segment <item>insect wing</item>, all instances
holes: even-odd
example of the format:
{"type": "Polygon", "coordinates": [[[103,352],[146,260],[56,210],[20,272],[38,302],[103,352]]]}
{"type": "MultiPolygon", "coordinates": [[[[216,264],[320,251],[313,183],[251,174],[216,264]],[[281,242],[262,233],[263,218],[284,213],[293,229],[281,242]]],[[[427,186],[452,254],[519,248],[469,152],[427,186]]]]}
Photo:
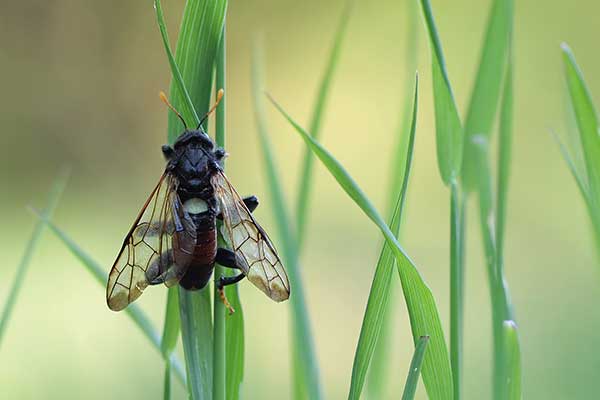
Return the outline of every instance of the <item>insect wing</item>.
{"type": "Polygon", "coordinates": [[[272,299],[279,302],[289,298],[290,290],[289,280],[278,255],[272,243],[266,233],[254,218],[235,189],[222,172],[218,172],[213,176],[212,183],[223,214],[223,235],[229,243],[235,254],[237,264],[250,281],[272,299]]]}
{"type": "Polygon", "coordinates": [[[109,274],[107,289],[107,304],[111,310],[119,311],[138,298],[149,284],[156,280],[171,285],[179,281],[185,272],[180,271],[183,267],[171,268],[173,264],[173,237],[183,237],[182,245],[193,249],[195,243],[190,243],[188,232],[193,228],[193,222],[183,213],[179,198],[176,193],[176,179],[166,172],[161,178],[147,200],[126,237],[118,256],[109,274]]]}

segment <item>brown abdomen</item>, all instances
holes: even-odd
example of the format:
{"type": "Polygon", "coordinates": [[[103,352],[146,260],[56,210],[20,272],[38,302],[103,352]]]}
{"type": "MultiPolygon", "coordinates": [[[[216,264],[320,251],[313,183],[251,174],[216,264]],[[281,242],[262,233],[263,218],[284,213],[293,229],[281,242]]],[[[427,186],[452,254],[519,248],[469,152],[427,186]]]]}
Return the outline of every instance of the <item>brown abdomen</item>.
{"type": "Polygon", "coordinates": [[[217,251],[217,238],[216,231],[214,228],[203,232],[197,232],[196,244],[194,250],[193,255],[192,268],[202,266],[213,266],[217,251]]]}

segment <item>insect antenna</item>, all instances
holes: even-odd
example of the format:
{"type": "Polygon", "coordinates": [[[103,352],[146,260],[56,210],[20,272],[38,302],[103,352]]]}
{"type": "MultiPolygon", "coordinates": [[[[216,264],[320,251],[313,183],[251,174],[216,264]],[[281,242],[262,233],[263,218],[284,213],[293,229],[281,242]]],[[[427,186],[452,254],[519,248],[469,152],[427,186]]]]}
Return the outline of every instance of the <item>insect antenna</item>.
{"type": "Polygon", "coordinates": [[[198,130],[204,122],[215,109],[216,109],[224,95],[224,90],[220,88],[218,92],[217,92],[215,104],[213,106],[205,115],[200,122],[197,127],[198,130]]]}
{"type": "Polygon", "coordinates": [[[159,96],[162,101],[174,112],[181,121],[183,124],[186,131],[188,130],[188,128],[184,119],[182,116],[168,100],[166,94],[162,91],[160,91],[159,96]]]}

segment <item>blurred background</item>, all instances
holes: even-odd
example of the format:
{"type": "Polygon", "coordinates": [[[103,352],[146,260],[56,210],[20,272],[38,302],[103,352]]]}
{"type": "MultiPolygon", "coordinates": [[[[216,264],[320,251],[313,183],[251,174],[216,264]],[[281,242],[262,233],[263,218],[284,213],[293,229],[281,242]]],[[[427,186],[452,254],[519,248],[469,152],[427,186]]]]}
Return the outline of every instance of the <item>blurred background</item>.
{"type": "MultiPolygon", "coordinates": [[[[1,199],[0,301],[2,305],[35,220],[26,205],[43,206],[52,181],[62,166],[72,166],[73,176],[55,216],[56,223],[108,270],[134,217],[164,168],[160,147],[165,140],[167,110],[157,97],[158,91],[168,88],[170,75],[150,0],[134,2],[110,1],[25,0],[0,4],[0,96],[1,199]]],[[[600,59],[596,40],[599,3],[590,0],[548,1],[515,1],[515,127],[506,247],[506,269],[521,335],[524,399],[585,399],[600,391],[600,312],[600,278],[583,202],[548,128],[565,133],[565,99],[559,43],[569,42],[593,92],[600,96],[600,59]]],[[[127,316],[107,310],[104,290],[56,238],[47,232],[36,254],[0,350],[0,392],[5,399],[162,398],[163,363],[127,316]]],[[[274,230],[253,115],[250,91],[250,54],[253,35],[264,34],[268,89],[298,121],[307,122],[344,1],[230,1],[228,16],[228,174],[240,193],[258,195],[263,201],[256,213],[267,230],[274,230]]],[[[322,131],[322,143],[341,161],[382,212],[387,205],[390,168],[406,91],[415,82],[406,80],[407,1],[358,1],[349,26],[322,131]]],[[[372,276],[382,241],[379,233],[318,163],[303,264],[303,275],[326,398],[339,399],[347,396],[353,357],[372,276]]],[[[419,24],[420,108],[414,161],[402,242],[435,294],[446,327],[448,319],[449,194],[439,178],[435,153],[430,57],[423,24],[419,24]]],[[[246,281],[241,284],[246,324],[245,398],[280,399],[289,397],[288,306],[273,303],[246,281]]],[[[464,370],[465,399],[489,398],[491,341],[489,296],[474,206],[470,212],[467,268],[464,370]]],[[[491,1],[432,1],[458,106],[464,116],[491,1]]],[[[294,201],[303,144],[285,121],[268,106],[272,139],[290,204],[294,201]]],[[[389,397],[399,398],[413,349],[403,296],[396,296],[393,342],[391,350],[389,397]]],[[[166,290],[149,290],[138,303],[162,327],[166,290]]],[[[176,33],[184,0],[164,3],[172,38],[176,33]]],[[[176,399],[186,394],[176,381],[176,399]]]]}

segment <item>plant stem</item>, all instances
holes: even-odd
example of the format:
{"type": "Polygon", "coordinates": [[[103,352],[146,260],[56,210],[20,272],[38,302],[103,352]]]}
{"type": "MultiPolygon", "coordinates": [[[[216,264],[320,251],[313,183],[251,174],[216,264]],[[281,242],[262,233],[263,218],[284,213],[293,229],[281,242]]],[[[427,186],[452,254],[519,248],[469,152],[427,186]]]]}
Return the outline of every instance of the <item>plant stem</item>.
{"type": "Polygon", "coordinates": [[[462,250],[463,235],[462,223],[462,207],[459,197],[459,191],[458,184],[455,182],[450,185],[451,191],[451,221],[450,244],[450,350],[450,355],[453,378],[454,398],[456,400],[461,398],[460,386],[461,376],[463,324],[463,286],[464,278],[462,250]]]}
{"type": "Polygon", "coordinates": [[[212,400],[212,371],[213,349],[211,307],[210,291],[206,288],[199,291],[188,291],[179,286],[180,310],[182,339],[186,361],[186,370],[188,378],[188,390],[192,400],[212,400]]]}
{"type": "Polygon", "coordinates": [[[44,221],[50,219],[59,202],[67,183],[69,173],[65,169],[59,176],[54,183],[49,196],[47,205],[42,212],[42,218],[36,224],[33,232],[27,245],[17,269],[16,275],[7,298],[6,303],[0,315],[0,344],[2,341],[3,335],[9,322],[21,288],[26,275],[29,268],[30,262],[36,249],[46,225],[44,221]]]}
{"type": "MultiPolygon", "coordinates": [[[[223,267],[215,264],[214,307],[214,328],[213,359],[213,400],[225,400],[226,394],[226,334],[225,315],[226,311],[223,303],[220,298],[216,283],[224,274],[223,267]]],[[[221,89],[225,90],[226,79],[225,75],[226,71],[226,44],[225,27],[223,27],[223,31],[216,58],[216,92],[221,89]]],[[[215,135],[217,147],[225,147],[225,136],[226,96],[225,96],[216,111],[216,126],[215,135]]],[[[218,228],[220,228],[221,223],[218,223],[218,228]]],[[[221,241],[218,242],[222,245],[221,241]]]]}

